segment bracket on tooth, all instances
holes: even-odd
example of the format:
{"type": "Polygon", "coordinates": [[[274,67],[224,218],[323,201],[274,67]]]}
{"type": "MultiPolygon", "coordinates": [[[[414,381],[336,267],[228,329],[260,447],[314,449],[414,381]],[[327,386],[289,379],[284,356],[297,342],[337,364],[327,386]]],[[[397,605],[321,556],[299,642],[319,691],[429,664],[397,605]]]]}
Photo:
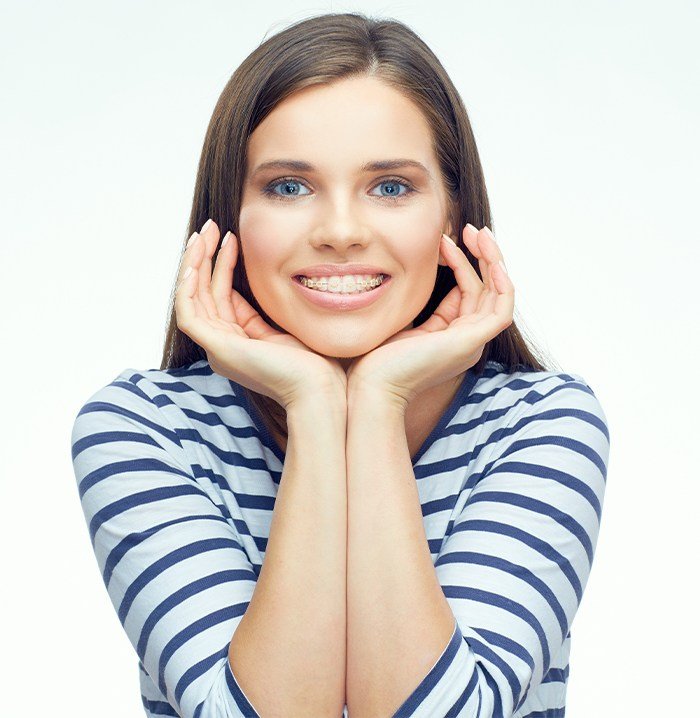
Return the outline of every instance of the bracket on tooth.
{"type": "MultiPolygon", "coordinates": [[[[380,285],[384,279],[384,275],[380,275],[376,280],[369,280],[369,283],[365,280],[360,280],[359,286],[366,289],[368,285],[373,289],[380,285]]],[[[311,280],[301,274],[299,282],[308,287],[313,288],[315,283],[311,280]]],[[[326,278],[325,283],[325,287],[328,288],[328,281],[326,278]]],[[[325,282],[322,278],[320,282],[325,282]]],[[[358,286],[357,282],[355,286],[358,286]]]]}

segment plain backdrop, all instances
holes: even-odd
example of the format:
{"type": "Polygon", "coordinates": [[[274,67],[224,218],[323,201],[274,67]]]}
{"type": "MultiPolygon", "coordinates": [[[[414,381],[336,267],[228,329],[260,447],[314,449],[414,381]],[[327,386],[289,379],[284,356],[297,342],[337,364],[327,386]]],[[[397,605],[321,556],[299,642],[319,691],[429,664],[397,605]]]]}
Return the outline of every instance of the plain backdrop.
{"type": "Polygon", "coordinates": [[[109,601],[90,543],[71,465],[70,427],[82,403],[125,368],[143,369],[159,367],[169,298],[185,236],[199,153],[214,104],[237,65],[262,41],[294,21],[324,12],[357,11],[404,21],[429,44],[452,77],[470,113],[492,204],[495,231],[516,288],[516,321],[564,370],[581,374],[593,388],[609,420],[611,451],[601,530],[591,576],[573,626],[567,718],[691,715],[698,642],[698,472],[690,465],[698,430],[698,234],[697,225],[699,11],[696,2],[590,1],[316,3],[203,1],[3,2],[0,20],[2,109],[0,201],[4,228],[0,246],[2,369],[2,626],[2,716],[42,716],[60,712],[75,718],[142,716],[136,656],[109,601]]]}

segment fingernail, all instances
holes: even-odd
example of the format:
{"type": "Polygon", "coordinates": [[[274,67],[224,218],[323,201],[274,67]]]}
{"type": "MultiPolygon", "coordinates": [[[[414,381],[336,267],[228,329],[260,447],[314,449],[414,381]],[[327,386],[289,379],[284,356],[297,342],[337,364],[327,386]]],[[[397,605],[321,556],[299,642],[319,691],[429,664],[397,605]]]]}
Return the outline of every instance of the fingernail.
{"type": "Polygon", "coordinates": [[[501,260],[499,260],[499,264],[505,273],[508,274],[507,270],[503,261],[501,260]]]}
{"type": "Polygon", "coordinates": [[[202,233],[204,233],[212,223],[212,219],[210,217],[204,224],[202,227],[201,232],[202,233]]]}
{"type": "Polygon", "coordinates": [[[191,274],[192,270],[192,267],[190,266],[189,265],[183,275],[183,280],[187,279],[187,277],[191,274]]]}
{"type": "Polygon", "coordinates": [[[198,235],[199,234],[195,231],[188,240],[186,247],[189,247],[197,237],[198,235]]]}
{"type": "Polygon", "coordinates": [[[454,245],[452,246],[457,246],[455,242],[447,235],[443,233],[442,236],[443,237],[448,241],[454,245]]]}
{"type": "Polygon", "coordinates": [[[479,232],[478,231],[476,227],[469,223],[468,222],[466,226],[471,232],[475,233],[479,232]]]}
{"type": "Polygon", "coordinates": [[[492,232],[489,227],[485,226],[484,229],[484,230],[492,240],[496,241],[494,236],[492,232]]]}
{"type": "Polygon", "coordinates": [[[226,244],[227,243],[231,233],[229,230],[222,241],[221,245],[222,249],[226,244]]]}

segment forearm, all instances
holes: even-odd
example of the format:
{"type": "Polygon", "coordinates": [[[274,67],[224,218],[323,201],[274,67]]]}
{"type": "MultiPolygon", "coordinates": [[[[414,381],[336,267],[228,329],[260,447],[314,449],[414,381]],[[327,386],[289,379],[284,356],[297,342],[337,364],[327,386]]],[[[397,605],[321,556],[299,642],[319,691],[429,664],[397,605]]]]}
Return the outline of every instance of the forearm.
{"type": "Polygon", "coordinates": [[[318,393],[288,411],[287,420],[289,433],[285,461],[276,501],[263,565],[251,602],[234,635],[229,652],[231,668],[242,689],[262,717],[329,716],[336,718],[342,714],[345,697],[346,609],[346,472],[345,463],[346,411],[345,400],[318,393]]]}
{"type": "Polygon", "coordinates": [[[351,718],[389,718],[419,684],[440,655],[452,635],[455,619],[437,578],[424,531],[420,501],[406,438],[404,412],[376,396],[349,394],[346,456],[348,513],[347,638],[346,700],[351,718]]]}

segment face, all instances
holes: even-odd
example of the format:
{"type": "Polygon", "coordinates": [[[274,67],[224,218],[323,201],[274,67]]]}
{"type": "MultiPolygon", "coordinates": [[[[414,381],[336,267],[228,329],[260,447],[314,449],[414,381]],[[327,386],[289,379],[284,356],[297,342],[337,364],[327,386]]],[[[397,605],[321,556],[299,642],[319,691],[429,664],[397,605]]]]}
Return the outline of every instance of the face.
{"type": "Polygon", "coordinates": [[[346,369],[351,359],[371,351],[395,333],[412,326],[412,319],[423,309],[434,288],[438,264],[445,264],[439,252],[441,233],[452,234],[447,217],[447,196],[441,182],[438,162],[431,145],[431,129],[419,109],[403,95],[374,77],[343,79],[329,86],[305,88],[280,103],[250,135],[239,225],[239,239],[251,290],[262,309],[281,329],[293,335],[317,353],[339,359],[346,369]],[[350,309],[321,307],[310,301],[293,279],[304,267],[324,263],[342,264],[357,263],[374,265],[392,277],[374,300],[364,307],[350,309]],[[390,169],[362,167],[374,162],[399,159],[416,161],[426,168],[404,165],[390,169]],[[274,167],[258,170],[260,165],[278,160],[305,161],[311,168],[274,167]]]}

